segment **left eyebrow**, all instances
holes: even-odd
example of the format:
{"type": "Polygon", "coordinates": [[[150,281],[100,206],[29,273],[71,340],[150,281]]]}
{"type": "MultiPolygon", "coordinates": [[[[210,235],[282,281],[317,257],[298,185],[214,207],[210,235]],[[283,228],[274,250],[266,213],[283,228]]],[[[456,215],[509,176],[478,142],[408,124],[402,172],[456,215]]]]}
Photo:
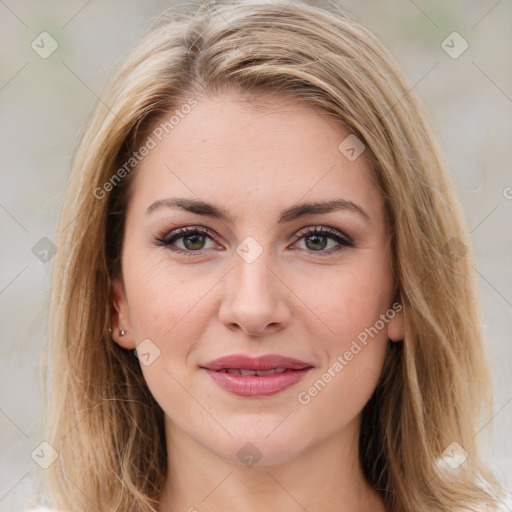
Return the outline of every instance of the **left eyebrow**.
{"type": "MultiPolygon", "coordinates": [[[[286,223],[307,215],[322,214],[343,210],[357,214],[364,219],[367,223],[371,223],[370,217],[362,207],[351,201],[339,198],[333,200],[318,202],[305,202],[294,205],[283,210],[280,214],[278,224],[286,223]]],[[[211,203],[188,198],[165,198],[154,202],[146,209],[146,215],[150,214],[154,211],[163,207],[171,208],[176,207],[196,214],[219,219],[232,224],[234,223],[234,218],[224,209],[211,203]]]]}

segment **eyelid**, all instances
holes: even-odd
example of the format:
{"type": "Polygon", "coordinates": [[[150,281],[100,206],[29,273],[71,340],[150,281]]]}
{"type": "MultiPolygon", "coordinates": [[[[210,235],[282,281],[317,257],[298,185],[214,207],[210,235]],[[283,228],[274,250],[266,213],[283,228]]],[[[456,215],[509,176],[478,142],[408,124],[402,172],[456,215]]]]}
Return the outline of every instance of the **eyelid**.
{"type": "Polygon", "coordinates": [[[217,241],[217,237],[216,233],[209,228],[202,226],[183,226],[185,227],[173,229],[170,231],[166,229],[156,234],[156,238],[157,242],[161,242],[160,245],[167,245],[166,242],[172,239],[178,239],[188,235],[189,234],[194,234],[198,232],[203,235],[210,237],[216,244],[220,245],[217,241]]]}
{"type": "Polygon", "coordinates": [[[314,226],[309,226],[304,228],[300,230],[295,234],[293,236],[296,240],[301,238],[305,235],[315,231],[319,232],[323,235],[327,234],[341,238],[343,238],[347,243],[352,244],[354,243],[351,237],[345,233],[337,229],[324,225],[318,225],[314,226]]]}
{"type": "MultiPolygon", "coordinates": [[[[191,250],[182,249],[173,245],[174,241],[181,239],[188,235],[200,234],[206,236],[218,245],[216,233],[204,226],[194,226],[192,225],[174,229],[170,231],[166,229],[156,236],[155,245],[167,248],[175,253],[179,253],[191,256],[199,256],[209,249],[191,250]]],[[[354,247],[355,245],[351,237],[338,229],[322,225],[306,226],[293,235],[294,243],[308,235],[311,236],[317,234],[335,241],[337,246],[327,251],[305,251],[313,254],[318,253],[320,257],[332,255],[345,249],[354,247]]]]}

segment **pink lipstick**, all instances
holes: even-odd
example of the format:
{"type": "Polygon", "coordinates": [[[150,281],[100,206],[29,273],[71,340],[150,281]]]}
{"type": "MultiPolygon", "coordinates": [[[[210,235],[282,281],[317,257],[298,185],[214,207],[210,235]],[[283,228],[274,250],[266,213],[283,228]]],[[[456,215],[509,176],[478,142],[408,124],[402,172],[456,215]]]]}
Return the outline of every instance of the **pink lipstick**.
{"type": "Polygon", "coordinates": [[[207,372],[216,384],[223,389],[239,396],[249,397],[268,396],[276,394],[286,389],[301,380],[314,366],[310,363],[274,354],[266,355],[254,358],[241,354],[222,357],[201,365],[207,372]]]}

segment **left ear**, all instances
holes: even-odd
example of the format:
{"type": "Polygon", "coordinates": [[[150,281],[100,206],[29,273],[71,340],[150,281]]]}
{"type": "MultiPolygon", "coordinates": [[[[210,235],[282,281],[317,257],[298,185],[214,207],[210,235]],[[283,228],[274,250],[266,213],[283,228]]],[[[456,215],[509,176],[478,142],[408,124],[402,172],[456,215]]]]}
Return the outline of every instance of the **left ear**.
{"type": "Polygon", "coordinates": [[[129,309],[123,284],[120,278],[114,278],[111,293],[111,302],[115,312],[112,316],[112,337],[115,342],[122,347],[129,350],[132,350],[136,348],[135,338],[134,336],[130,319],[129,309]],[[122,331],[124,331],[124,335],[120,336],[122,331]]]}
{"type": "Polygon", "coordinates": [[[402,341],[404,338],[404,317],[403,306],[400,301],[395,301],[390,309],[395,312],[394,316],[389,320],[387,327],[388,338],[394,342],[402,341]]]}

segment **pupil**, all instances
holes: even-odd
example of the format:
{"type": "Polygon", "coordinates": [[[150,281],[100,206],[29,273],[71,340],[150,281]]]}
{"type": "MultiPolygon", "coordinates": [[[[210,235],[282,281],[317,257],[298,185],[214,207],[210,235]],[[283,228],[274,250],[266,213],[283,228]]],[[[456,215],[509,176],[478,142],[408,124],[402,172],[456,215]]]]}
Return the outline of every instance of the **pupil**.
{"type": "MultiPolygon", "coordinates": [[[[204,238],[204,236],[199,234],[194,234],[184,237],[184,241],[185,245],[188,249],[201,249],[201,247],[189,247],[189,244],[187,244],[187,241],[191,239],[196,239],[196,242],[192,242],[192,246],[193,245],[197,243],[201,244],[201,242],[197,242],[197,238],[202,239],[204,238]]],[[[202,240],[202,241],[204,245],[204,240],[202,240]]]]}
{"type": "MultiPolygon", "coordinates": [[[[326,237],[321,235],[310,235],[306,240],[306,246],[307,244],[309,248],[311,248],[307,242],[307,240],[316,239],[316,240],[321,239],[325,240],[326,237]]],[[[322,249],[325,248],[326,244],[324,243],[320,243],[321,247],[316,247],[318,250],[318,248],[322,249]]]]}
{"type": "MultiPolygon", "coordinates": [[[[204,244],[204,236],[199,234],[187,235],[189,236],[184,237],[185,246],[189,249],[202,249],[201,245],[204,244]],[[188,243],[192,238],[192,246],[188,243]],[[199,246],[196,245],[199,244],[199,246]]],[[[326,237],[321,235],[311,235],[305,240],[309,241],[313,240],[313,244],[307,243],[308,248],[316,250],[325,248],[326,245],[325,242],[326,237]]]]}

